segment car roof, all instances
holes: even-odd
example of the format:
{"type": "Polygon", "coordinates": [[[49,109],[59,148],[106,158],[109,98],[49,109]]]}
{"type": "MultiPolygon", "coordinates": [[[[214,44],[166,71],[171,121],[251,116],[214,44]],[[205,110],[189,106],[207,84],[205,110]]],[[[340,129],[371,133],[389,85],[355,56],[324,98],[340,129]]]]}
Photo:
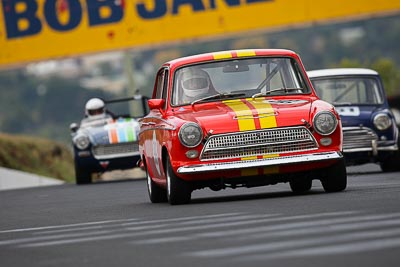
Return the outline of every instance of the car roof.
{"type": "Polygon", "coordinates": [[[256,56],[287,56],[296,58],[300,58],[296,53],[290,50],[282,49],[245,49],[241,50],[232,50],[213,52],[200,54],[184,57],[178,58],[164,63],[164,66],[178,67],[187,64],[199,63],[202,62],[227,59],[234,58],[251,57],[256,56]]]}
{"type": "Polygon", "coordinates": [[[363,68],[333,68],[329,69],[323,69],[307,71],[307,73],[310,79],[313,78],[329,76],[333,76],[354,75],[377,75],[379,74],[375,71],[371,69],[363,68]]]}

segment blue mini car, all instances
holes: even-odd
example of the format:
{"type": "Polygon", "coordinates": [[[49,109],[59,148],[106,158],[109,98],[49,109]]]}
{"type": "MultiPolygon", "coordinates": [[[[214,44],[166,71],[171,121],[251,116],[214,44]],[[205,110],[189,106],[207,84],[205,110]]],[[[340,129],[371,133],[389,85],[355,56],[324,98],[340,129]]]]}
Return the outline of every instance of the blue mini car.
{"type": "Polygon", "coordinates": [[[340,68],[334,69],[313,70],[308,72],[309,77],[319,97],[328,102],[334,105],[341,117],[343,129],[343,150],[347,165],[357,165],[372,162],[379,163],[382,171],[396,171],[400,170],[399,142],[399,131],[394,116],[389,107],[382,82],[379,74],[375,71],[370,69],[354,68],[340,68]]]}
{"type": "Polygon", "coordinates": [[[87,184],[92,182],[92,173],[103,173],[108,171],[130,169],[138,166],[136,164],[140,158],[138,143],[139,124],[137,120],[142,117],[148,112],[147,103],[147,99],[141,96],[135,96],[133,97],[107,101],[97,98],[90,99],[87,103],[85,109],[85,117],[80,124],[72,123],[70,126],[74,151],[74,159],[76,179],[76,184],[87,184]],[[132,111],[136,115],[131,115],[132,111]]]}

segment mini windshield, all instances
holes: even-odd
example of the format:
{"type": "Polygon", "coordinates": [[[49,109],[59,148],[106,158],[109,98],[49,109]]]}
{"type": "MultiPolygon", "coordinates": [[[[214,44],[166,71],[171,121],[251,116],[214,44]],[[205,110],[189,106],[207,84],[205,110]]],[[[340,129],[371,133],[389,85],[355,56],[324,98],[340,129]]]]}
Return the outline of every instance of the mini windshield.
{"type": "Polygon", "coordinates": [[[305,93],[309,93],[310,91],[303,79],[297,64],[294,59],[282,57],[265,57],[261,58],[253,57],[255,58],[238,59],[234,59],[226,61],[216,61],[203,64],[187,66],[179,69],[175,72],[171,103],[173,105],[182,105],[202,102],[219,101],[220,99],[235,98],[268,96],[273,95],[283,95],[305,93]]]}
{"type": "Polygon", "coordinates": [[[128,101],[111,101],[106,103],[106,110],[111,113],[115,117],[127,117],[140,118],[144,117],[147,113],[147,106],[145,106],[143,100],[140,98],[136,99],[131,99],[128,101]]]}
{"type": "Polygon", "coordinates": [[[322,99],[335,105],[371,104],[383,104],[383,97],[377,79],[366,77],[325,77],[323,78],[315,78],[312,82],[318,96],[322,99]]]}

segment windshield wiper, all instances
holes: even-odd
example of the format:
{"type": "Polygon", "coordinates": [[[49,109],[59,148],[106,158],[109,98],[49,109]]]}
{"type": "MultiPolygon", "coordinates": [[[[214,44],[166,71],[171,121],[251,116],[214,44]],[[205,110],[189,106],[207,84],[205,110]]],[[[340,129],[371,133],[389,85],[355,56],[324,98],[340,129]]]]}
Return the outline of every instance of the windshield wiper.
{"type": "Polygon", "coordinates": [[[285,93],[289,93],[287,92],[292,91],[303,90],[303,88],[290,88],[280,87],[282,88],[278,88],[272,89],[263,93],[264,92],[257,93],[252,96],[252,98],[254,98],[262,96],[266,96],[273,92],[280,91],[284,91],[285,93]]]}
{"type": "Polygon", "coordinates": [[[243,93],[219,93],[221,94],[216,94],[208,96],[195,100],[192,103],[191,101],[191,105],[193,105],[199,102],[200,102],[213,99],[222,99],[234,97],[244,96],[247,94],[243,93]]]}

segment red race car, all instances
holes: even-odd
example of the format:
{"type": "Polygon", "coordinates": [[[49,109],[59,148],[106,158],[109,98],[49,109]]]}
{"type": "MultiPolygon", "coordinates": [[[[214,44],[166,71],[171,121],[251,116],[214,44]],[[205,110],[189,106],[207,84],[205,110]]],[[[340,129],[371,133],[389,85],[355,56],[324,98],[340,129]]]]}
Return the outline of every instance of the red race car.
{"type": "Polygon", "coordinates": [[[247,187],[270,185],[282,182],[289,182],[291,189],[294,193],[303,193],[311,190],[313,178],[320,180],[325,192],[336,192],[344,190],[347,184],[347,176],[342,151],[342,131],[340,118],[332,105],[318,98],[308,78],[300,58],[294,51],[271,49],[258,49],[215,52],[175,59],[162,65],[157,74],[152,97],[149,101],[150,113],[140,120],[139,149],[141,158],[139,165],[146,170],[149,196],[153,203],[167,201],[171,204],[182,204],[190,202],[192,190],[208,187],[215,191],[226,188],[247,187]]]}

